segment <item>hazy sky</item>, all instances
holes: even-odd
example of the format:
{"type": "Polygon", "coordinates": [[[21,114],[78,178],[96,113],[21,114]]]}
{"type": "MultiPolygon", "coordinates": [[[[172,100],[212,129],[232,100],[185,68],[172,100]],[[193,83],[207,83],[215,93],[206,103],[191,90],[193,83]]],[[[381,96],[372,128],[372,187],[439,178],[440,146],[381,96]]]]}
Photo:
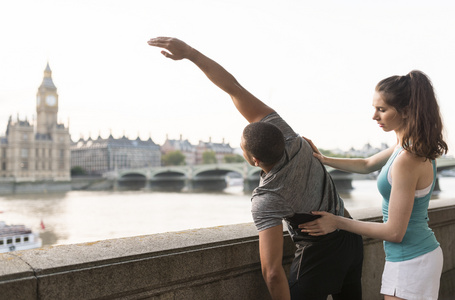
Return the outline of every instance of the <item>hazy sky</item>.
{"type": "Polygon", "coordinates": [[[42,82],[43,72],[48,61],[53,72],[53,79],[59,93],[59,120],[69,126],[72,139],[113,135],[118,138],[124,134],[130,138],[152,138],[157,144],[163,144],[167,133],[172,140],[181,135],[193,143],[210,138],[215,142],[221,142],[223,138],[234,147],[238,147],[242,130],[247,123],[236,111],[228,95],[218,89],[189,61],[176,62],[163,57],[158,50],[147,45],[148,38],[159,36],[174,36],[183,40],[218,62],[234,75],[244,87],[279,112],[296,131],[311,138],[319,147],[347,149],[352,146],[359,148],[369,141],[373,146],[396,141],[394,133],[384,133],[372,119],[372,96],[376,82],[391,75],[403,75],[414,69],[420,69],[429,75],[436,90],[453,154],[455,146],[455,27],[455,1],[383,1],[231,0],[181,0],[153,1],[85,0],[71,1],[15,0],[0,3],[0,131],[3,136],[9,116],[32,119],[35,114],[37,89],[42,82]]]}

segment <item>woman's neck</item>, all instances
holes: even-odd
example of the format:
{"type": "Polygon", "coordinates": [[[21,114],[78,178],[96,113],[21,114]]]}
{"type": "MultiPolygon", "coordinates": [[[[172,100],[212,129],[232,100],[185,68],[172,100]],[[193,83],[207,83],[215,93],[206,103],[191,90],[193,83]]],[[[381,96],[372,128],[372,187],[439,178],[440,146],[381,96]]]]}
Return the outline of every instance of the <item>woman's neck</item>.
{"type": "Polygon", "coordinates": [[[397,146],[400,146],[401,147],[403,143],[402,144],[403,138],[402,132],[398,131],[395,131],[397,140],[397,146]]]}

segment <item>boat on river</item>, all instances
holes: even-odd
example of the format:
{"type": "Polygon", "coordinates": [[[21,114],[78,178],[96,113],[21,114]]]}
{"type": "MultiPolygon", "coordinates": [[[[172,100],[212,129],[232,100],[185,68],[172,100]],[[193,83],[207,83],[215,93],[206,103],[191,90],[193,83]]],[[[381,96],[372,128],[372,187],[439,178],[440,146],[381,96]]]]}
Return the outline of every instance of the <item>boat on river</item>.
{"type": "Polygon", "coordinates": [[[35,233],[29,228],[25,227],[25,225],[6,225],[6,223],[0,220],[0,253],[4,253],[13,251],[22,250],[37,248],[41,247],[42,241],[39,237],[39,233],[35,233]]]}

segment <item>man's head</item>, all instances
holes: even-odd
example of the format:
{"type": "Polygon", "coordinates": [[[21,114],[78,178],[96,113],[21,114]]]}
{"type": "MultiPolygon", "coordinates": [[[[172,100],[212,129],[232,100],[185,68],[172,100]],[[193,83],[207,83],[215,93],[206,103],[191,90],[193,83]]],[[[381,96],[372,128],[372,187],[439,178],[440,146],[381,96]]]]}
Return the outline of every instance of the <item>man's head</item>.
{"type": "Polygon", "coordinates": [[[262,163],[262,166],[267,167],[272,166],[279,161],[284,153],[285,145],[284,137],[279,128],[269,123],[261,122],[257,122],[247,125],[245,128],[242,135],[241,146],[245,158],[251,165],[258,166],[262,163]]]}

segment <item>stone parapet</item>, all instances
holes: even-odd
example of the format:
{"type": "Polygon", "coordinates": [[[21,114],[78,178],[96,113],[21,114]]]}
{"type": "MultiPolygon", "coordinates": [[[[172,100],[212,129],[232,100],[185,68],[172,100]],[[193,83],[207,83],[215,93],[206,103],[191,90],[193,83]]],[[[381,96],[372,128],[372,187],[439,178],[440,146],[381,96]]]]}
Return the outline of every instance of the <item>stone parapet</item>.
{"type": "MultiPolygon", "coordinates": [[[[190,299],[269,299],[268,291],[262,278],[258,250],[258,236],[254,225],[249,223],[125,238],[100,241],[80,244],[45,247],[37,249],[0,254],[0,298],[9,299],[190,299]]],[[[441,283],[440,300],[449,299],[455,292],[455,201],[436,200],[431,202],[430,216],[430,225],[434,230],[444,252],[444,268],[441,283]]],[[[384,299],[379,293],[380,281],[384,263],[384,255],[381,241],[364,238],[365,256],[363,272],[363,287],[364,299],[384,299]]],[[[381,222],[380,209],[362,209],[351,212],[353,218],[381,222]]],[[[295,247],[286,234],[284,249],[284,267],[288,270],[295,247]]]]}

